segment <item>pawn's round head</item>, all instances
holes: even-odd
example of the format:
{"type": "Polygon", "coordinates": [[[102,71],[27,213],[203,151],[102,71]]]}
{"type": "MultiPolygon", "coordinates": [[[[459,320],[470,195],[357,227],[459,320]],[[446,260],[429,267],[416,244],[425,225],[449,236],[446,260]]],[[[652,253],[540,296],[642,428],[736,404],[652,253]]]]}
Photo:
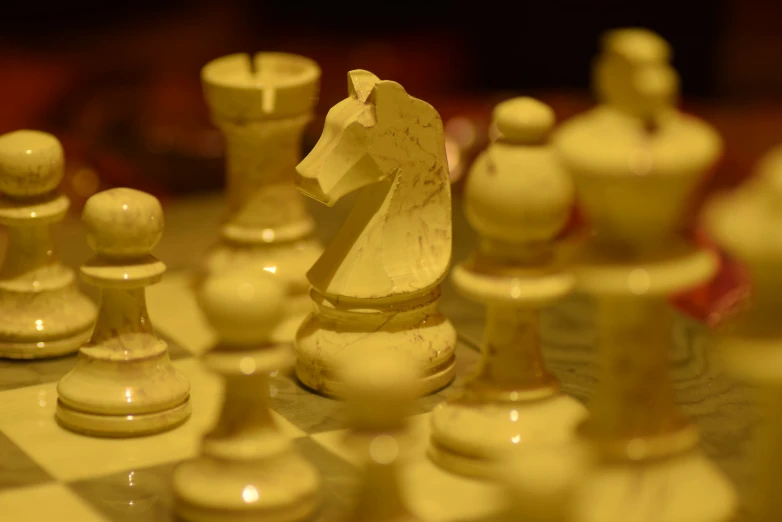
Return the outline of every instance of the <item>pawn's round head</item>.
{"type": "Polygon", "coordinates": [[[283,318],[285,299],[284,283],[277,277],[266,271],[259,265],[250,264],[240,268],[208,277],[199,291],[198,302],[205,317],[217,333],[221,341],[226,344],[245,345],[263,344],[269,341],[273,330],[283,318]]]}
{"type": "Polygon", "coordinates": [[[19,198],[40,196],[56,189],[64,176],[64,156],[62,147],[58,139],[52,135],[44,132],[29,130],[21,130],[0,135],[0,193],[19,198]]]}
{"type": "Polygon", "coordinates": [[[382,431],[395,428],[402,423],[405,417],[409,414],[418,390],[418,373],[414,362],[407,356],[401,353],[378,353],[369,344],[353,358],[342,370],[342,375],[346,388],[346,399],[352,414],[354,425],[357,429],[382,431]]]}
{"type": "Polygon", "coordinates": [[[82,219],[87,228],[89,245],[97,254],[110,259],[136,259],[148,255],[161,239],[164,225],[161,203],[153,196],[137,190],[126,188],[115,188],[98,193],[89,198],[83,210],[82,219]]]}
{"type": "Polygon", "coordinates": [[[494,108],[493,119],[497,129],[506,141],[521,144],[534,145],[544,141],[554,126],[555,120],[555,114],[549,106],[542,102],[530,97],[517,97],[501,103],[494,108]]]}

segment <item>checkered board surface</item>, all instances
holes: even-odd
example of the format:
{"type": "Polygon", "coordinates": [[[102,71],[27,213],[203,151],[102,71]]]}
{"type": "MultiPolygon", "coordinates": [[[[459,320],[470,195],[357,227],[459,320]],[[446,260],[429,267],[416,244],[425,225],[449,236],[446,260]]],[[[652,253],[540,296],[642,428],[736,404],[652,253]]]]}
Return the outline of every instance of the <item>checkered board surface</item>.
{"type": "MultiPolygon", "coordinates": [[[[214,423],[222,392],[221,381],[202,367],[197,357],[214,342],[187,287],[187,273],[170,273],[163,282],[148,289],[149,312],[160,336],[167,340],[175,366],[191,380],[193,413],[187,424],[164,434],[135,439],[117,440],[86,437],[63,430],[54,420],[57,380],[73,366],[75,356],[37,362],[0,361],[0,522],[92,522],[125,521],[162,522],[176,520],[172,513],[171,473],[178,462],[196,456],[200,437],[214,423]]],[[[429,411],[440,401],[458,394],[470,370],[479,359],[477,343],[483,323],[482,309],[456,297],[447,285],[440,308],[450,317],[459,333],[457,377],[452,385],[435,395],[420,399],[409,423],[416,436],[415,461],[405,472],[404,491],[411,508],[422,518],[434,520],[492,520],[505,499],[496,486],[458,477],[438,469],[425,456],[429,427],[429,411]]],[[[675,328],[672,374],[683,410],[701,427],[704,449],[739,485],[748,483],[744,462],[752,409],[746,390],[726,378],[707,356],[707,341],[702,326],[681,318],[675,328]]],[[[359,479],[359,468],[339,441],[346,427],[346,416],[341,403],[304,390],[290,375],[274,375],[271,384],[271,405],[279,426],[321,471],[324,481],[324,506],[317,521],[335,520],[349,506],[359,479]]],[[[560,379],[566,392],[587,401],[596,379],[591,364],[595,339],[589,303],[576,297],[544,315],[541,328],[545,355],[550,368],[560,379]]]]}
{"type": "MultiPolygon", "coordinates": [[[[101,439],[72,433],[59,426],[54,420],[57,381],[74,365],[75,356],[36,362],[0,361],[0,522],[86,522],[129,521],[158,522],[176,520],[172,512],[171,473],[178,462],[196,456],[201,435],[211,426],[217,415],[222,393],[222,382],[200,365],[198,357],[214,341],[187,289],[187,274],[171,274],[164,282],[147,290],[150,314],[160,336],[167,340],[174,365],[190,380],[193,415],[187,423],[167,433],[135,439],[101,439]]],[[[273,414],[281,430],[290,436],[303,454],[320,469],[324,483],[324,506],[317,520],[335,520],[350,504],[359,479],[359,467],[340,440],[347,425],[343,403],[317,395],[301,387],[289,373],[272,376],[270,391],[273,414]]],[[[473,342],[459,342],[457,380],[445,390],[420,400],[409,423],[417,442],[412,450],[419,457],[406,471],[405,484],[426,485],[406,490],[413,509],[423,517],[445,520],[478,520],[490,518],[500,510],[504,498],[496,486],[453,476],[439,470],[425,458],[430,410],[440,401],[458,393],[469,370],[479,358],[473,342]],[[441,506],[449,506],[445,514],[441,506]]]]}

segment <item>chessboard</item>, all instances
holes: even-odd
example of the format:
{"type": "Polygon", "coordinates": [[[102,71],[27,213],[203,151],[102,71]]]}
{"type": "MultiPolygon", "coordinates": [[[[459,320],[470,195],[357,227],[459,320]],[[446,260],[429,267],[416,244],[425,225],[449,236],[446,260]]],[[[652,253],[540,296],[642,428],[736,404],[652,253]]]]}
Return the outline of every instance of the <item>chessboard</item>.
{"type": "MultiPolygon", "coordinates": [[[[213,424],[222,394],[220,381],[201,366],[198,358],[215,340],[196,307],[189,285],[191,270],[217,234],[222,199],[220,195],[163,202],[167,220],[164,236],[155,253],[170,269],[162,282],[148,289],[148,310],[159,335],[167,341],[174,364],[192,382],[192,418],[182,426],[168,433],[132,439],[101,439],[71,433],[55,423],[56,383],[74,364],[75,356],[32,362],[0,361],[0,519],[16,522],[91,522],[128,521],[161,522],[173,520],[170,478],[177,463],[197,455],[201,435],[213,424]]],[[[412,510],[425,520],[490,520],[501,511],[507,499],[499,486],[450,474],[438,468],[425,457],[429,431],[429,412],[439,402],[458,393],[477,361],[484,318],[484,309],[460,297],[446,282],[440,307],[458,329],[457,378],[448,388],[419,400],[415,413],[409,420],[415,434],[414,463],[405,470],[403,489],[412,510]]],[[[700,427],[702,448],[736,484],[741,494],[750,480],[745,456],[753,424],[750,390],[724,375],[709,353],[709,328],[683,314],[676,315],[671,370],[681,408],[700,427]]],[[[313,394],[288,374],[274,374],[270,385],[271,405],[278,424],[322,474],[325,486],[324,506],[317,520],[335,520],[349,506],[359,478],[359,467],[340,441],[348,422],[341,402],[313,394]]],[[[590,366],[596,339],[589,299],[575,295],[544,313],[541,332],[546,361],[566,392],[583,401],[589,401],[595,381],[596,370],[590,366]]],[[[66,264],[76,267],[89,256],[83,228],[74,216],[56,229],[60,256],[66,264]]],[[[465,258],[477,242],[461,211],[462,201],[454,195],[454,262],[465,258]]],[[[310,210],[318,224],[318,234],[324,242],[335,232],[352,203],[349,198],[331,210],[313,204],[310,210]]]]}

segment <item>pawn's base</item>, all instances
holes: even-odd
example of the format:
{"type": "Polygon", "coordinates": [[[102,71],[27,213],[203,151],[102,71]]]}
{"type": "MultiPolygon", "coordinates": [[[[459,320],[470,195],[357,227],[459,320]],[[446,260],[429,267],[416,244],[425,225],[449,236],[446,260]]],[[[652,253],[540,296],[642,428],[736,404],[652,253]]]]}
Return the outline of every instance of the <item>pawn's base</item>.
{"type": "Polygon", "coordinates": [[[291,452],[281,456],[280,465],[267,470],[260,461],[243,462],[217,459],[204,456],[183,463],[176,468],[173,479],[173,487],[175,495],[175,511],[180,518],[189,522],[296,522],[309,519],[319,508],[321,503],[319,476],[309,462],[291,452]]]}
{"type": "Polygon", "coordinates": [[[694,450],[666,458],[639,462],[623,462],[598,464],[577,482],[571,519],[575,522],[643,522],[651,520],[658,522],[726,522],[734,518],[737,508],[737,496],[732,486],[719,469],[698,450],[694,450]]]}
{"type": "Polygon", "coordinates": [[[31,341],[27,342],[4,340],[0,340],[0,358],[27,360],[37,359],[52,358],[70,354],[77,352],[81,346],[89,340],[92,330],[91,327],[75,334],[64,338],[35,342],[31,341]]]}
{"type": "Polygon", "coordinates": [[[556,444],[571,440],[574,436],[576,427],[587,416],[587,410],[580,402],[570,396],[556,393],[547,397],[526,400],[522,397],[517,401],[488,401],[468,395],[438,405],[432,413],[432,438],[428,453],[431,460],[441,468],[453,473],[474,478],[497,478],[497,464],[512,453],[539,444],[556,444]]]}
{"type": "Polygon", "coordinates": [[[150,435],[170,430],[184,423],[191,415],[191,406],[189,396],[183,403],[165,410],[140,414],[128,415],[117,415],[92,413],[76,410],[66,405],[58,399],[55,415],[57,420],[60,425],[72,431],[92,436],[122,438],[143,436],[150,435]]]}

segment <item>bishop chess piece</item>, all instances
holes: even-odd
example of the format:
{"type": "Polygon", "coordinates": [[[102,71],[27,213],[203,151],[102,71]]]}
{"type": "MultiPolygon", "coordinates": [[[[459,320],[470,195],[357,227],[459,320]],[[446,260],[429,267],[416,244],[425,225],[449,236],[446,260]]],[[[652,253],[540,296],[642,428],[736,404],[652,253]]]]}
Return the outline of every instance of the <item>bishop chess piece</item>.
{"type": "Polygon", "coordinates": [[[782,276],[779,269],[782,263],[782,243],[779,232],[782,228],[782,148],[778,148],[767,155],[759,164],[756,175],[733,193],[717,196],[708,203],[704,213],[704,221],[711,236],[732,258],[738,260],[747,270],[751,286],[749,302],[737,314],[721,325],[716,335],[716,347],[726,371],[754,386],[758,393],[759,419],[754,451],[754,479],[748,507],[756,522],[770,522],[782,519],[782,498],[779,493],[779,485],[782,480],[782,367],[779,363],[782,355],[782,326],[779,320],[779,314],[782,307],[782,276]]]}
{"type": "Polygon", "coordinates": [[[574,522],[625,522],[651,520],[662,522],[714,522],[730,520],[736,508],[736,495],[723,473],[698,449],[698,431],[678,409],[669,375],[672,310],[665,297],[698,286],[713,277],[717,264],[713,254],[696,246],[681,234],[686,208],[704,172],[713,165],[721,151],[721,139],[711,127],[694,117],[683,115],[674,106],[678,84],[677,74],[669,64],[670,46],[656,34],[643,30],[627,29],[608,32],[603,41],[603,55],[595,62],[594,80],[603,105],[562,125],[553,140],[559,156],[574,178],[577,196],[593,232],[573,260],[578,289],[595,297],[598,334],[597,363],[600,372],[588,419],[579,431],[596,455],[596,463],[584,477],[574,500],[574,522]]]}
{"type": "Polygon", "coordinates": [[[111,437],[127,437],[145,435],[170,429],[186,421],[190,417],[189,382],[171,364],[166,343],[155,334],[146,309],[145,288],[161,279],[166,267],[150,253],[163,235],[163,214],[159,201],[151,195],[129,188],[117,188],[101,192],[88,199],[81,218],[88,230],[88,242],[96,255],[80,268],[82,277],[88,284],[100,287],[100,303],[97,321],[90,340],[81,347],[75,367],[59,381],[57,388],[58,396],[56,419],[67,428],[84,434],[111,437]]]}
{"type": "Polygon", "coordinates": [[[177,515],[190,522],[290,522],[308,520],[320,505],[320,478],[315,468],[298,453],[291,440],[276,427],[269,405],[269,373],[293,367],[294,356],[290,345],[270,342],[271,334],[284,317],[285,288],[281,281],[258,266],[249,265],[216,275],[205,280],[199,294],[199,303],[207,319],[216,331],[221,341],[201,358],[205,365],[224,379],[225,389],[221,413],[214,428],[204,436],[199,457],[177,466],[173,479],[177,515]]]}
{"type": "Polygon", "coordinates": [[[304,57],[281,53],[260,53],[251,57],[245,54],[228,55],[210,62],[203,68],[202,75],[205,97],[215,123],[223,133],[226,144],[227,218],[222,227],[220,241],[208,254],[196,278],[196,287],[206,277],[249,263],[257,264],[278,277],[286,284],[288,297],[284,302],[286,314],[273,333],[275,340],[293,342],[296,330],[312,307],[307,292],[309,285],[305,275],[323,249],[313,236],[314,222],[307,212],[304,203],[293,182],[295,167],[301,157],[301,141],[304,128],[309,121],[318,98],[320,70],[316,63],[304,57]]]}
{"type": "Polygon", "coordinates": [[[51,230],[53,224],[63,219],[69,206],[69,198],[55,192],[63,177],[64,160],[62,147],[56,137],[43,132],[23,130],[0,135],[0,224],[8,229],[8,243],[5,258],[0,269],[0,313],[3,317],[0,327],[0,357],[19,359],[32,359],[52,357],[74,352],[88,339],[96,317],[96,308],[93,302],[79,292],[73,271],[59,262],[54,252],[51,230]]]}
{"type": "Polygon", "coordinates": [[[397,351],[412,360],[421,369],[419,393],[426,394],[448,385],[454,374],[456,333],[448,319],[436,309],[441,293],[440,284],[448,272],[451,256],[451,197],[443,127],[439,113],[430,105],[407,94],[401,85],[392,81],[381,81],[370,72],[358,70],[348,73],[348,97],[329,110],[323,134],[310,154],[297,166],[297,184],[302,192],[329,207],[347,194],[364,188],[343,226],[308,273],[314,310],[296,334],[297,375],[306,386],[327,395],[341,395],[342,384],[336,369],[345,365],[360,352],[369,351],[377,355],[397,351]]]}
{"type": "Polygon", "coordinates": [[[548,106],[532,98],[516,98],[496,106],[493,118],[501,137],[476,160],[468,177],[465,192],[465,214],[481,237],[479,249],[465,262],[453,268],[452,279],[457,290],[469,298],[487,306],[487,324],[482,345],[482,359],[477,375],[467,383],[463,395],[437,406],[432,414],[432,439],[428,455],[440,466],[458,474],[487,477],[496,472],[496,464],[517,448],[531,444],[559,442],[573,437],[576,425],[586,416],[586,410],[580,402],[560,392],[559,383],[546,369],[541,353],[539,334],[539,311],[571,291],[574,277],[556,260],[554,239],[567,223],[574,197],[572,182],[567,172],[560,167],[547,139],[554,124],[554,113],[548,106]]]}
{"type": "Polygon", "coordinates": [[[409,358],[389,353],[374,355],[369,350],[361,353],[341,371],[345,384],[347,401],[352,420],[352,427],[345,442],[363,464],[363,473],[356,502],[345,522],[419,522],[419,518],[409,510],[400,485],[400,471],[407,457],[406,450],[412,439],[406,425],[406,417],[411,414],[418,387],[417,367],[409,358]]]}

